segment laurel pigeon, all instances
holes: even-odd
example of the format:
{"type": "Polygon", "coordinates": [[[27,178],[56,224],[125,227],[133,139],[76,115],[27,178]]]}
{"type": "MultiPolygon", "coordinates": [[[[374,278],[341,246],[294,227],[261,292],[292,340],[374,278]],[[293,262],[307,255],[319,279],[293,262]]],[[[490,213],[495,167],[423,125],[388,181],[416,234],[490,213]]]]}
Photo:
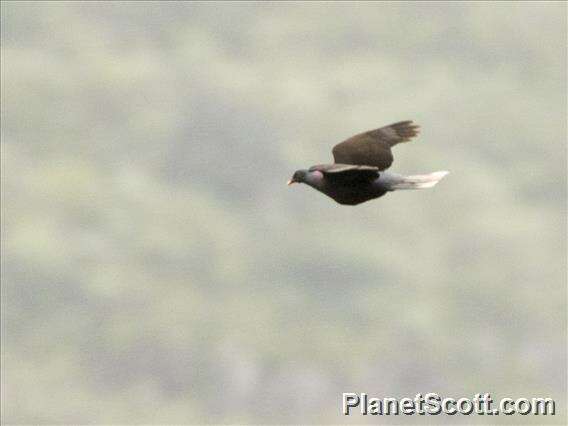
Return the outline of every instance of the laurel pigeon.
{"type": "Polygon", "coordinates": [[[402,121],[384,127],[358,134],[336,145],[332,151],[335,163],[311,166],[308,170],[297,170],[287,184],[304,183],[323,193],[342,205],[356,205],[382,196],[391,191],[406,189],[421,189],[433,187],[450,172],[444,171],[433,172],[429,174],[405,176],[385,171],[393,163],[392,147],[400,143],[408,142],[418,134],[419,126],[410,121],[402,121]]]}

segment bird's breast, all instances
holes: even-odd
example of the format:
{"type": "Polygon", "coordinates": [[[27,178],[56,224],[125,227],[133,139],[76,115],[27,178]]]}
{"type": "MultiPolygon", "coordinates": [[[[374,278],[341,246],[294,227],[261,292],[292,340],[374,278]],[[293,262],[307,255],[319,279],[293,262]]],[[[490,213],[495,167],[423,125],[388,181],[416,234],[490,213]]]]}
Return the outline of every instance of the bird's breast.
{"type": "Polygon", "coordinates": [[[355,205],[384,195],[387,192],[382,188],[375,184],[375,180],[368,182],[355,182],[344,183],[326,182],[319,190],[341,204],[350,205],[355,205]]]}

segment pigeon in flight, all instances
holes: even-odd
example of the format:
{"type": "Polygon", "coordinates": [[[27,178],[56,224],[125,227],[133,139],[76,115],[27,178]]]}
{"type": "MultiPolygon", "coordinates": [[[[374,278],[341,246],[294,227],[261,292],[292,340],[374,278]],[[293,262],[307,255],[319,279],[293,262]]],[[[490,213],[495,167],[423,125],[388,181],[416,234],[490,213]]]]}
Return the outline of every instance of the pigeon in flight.
{"type": "Polygon", "coordinates": [[[429,174],[405,176],[383,171],[391,166],[393,159],[391,148],[397,144],[409,141],[418,134],[419,126],[410,121],[402,121],[384,127],[358,134],[336,145],[332,151],[335,163],[311,166],[308,170],[297,170],[287,184],[304,183],[323,193],[342,205],[356,205],[382,196],[391,191],[406,189],[421,189],[433,187],[450,172],[444,171],[433,172],[429,174]]]}

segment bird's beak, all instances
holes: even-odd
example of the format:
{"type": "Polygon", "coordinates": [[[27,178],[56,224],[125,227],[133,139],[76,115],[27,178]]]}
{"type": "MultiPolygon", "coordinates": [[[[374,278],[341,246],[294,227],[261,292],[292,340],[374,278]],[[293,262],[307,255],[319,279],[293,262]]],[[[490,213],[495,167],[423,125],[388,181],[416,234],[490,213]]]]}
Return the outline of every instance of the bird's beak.
{"type": "Polygon", "coordinates": [[[289,180],[288,180],[287,184],[288,186],[294,184],[292,183],[296,183],[297,182],[291,179],[289,180]]]}

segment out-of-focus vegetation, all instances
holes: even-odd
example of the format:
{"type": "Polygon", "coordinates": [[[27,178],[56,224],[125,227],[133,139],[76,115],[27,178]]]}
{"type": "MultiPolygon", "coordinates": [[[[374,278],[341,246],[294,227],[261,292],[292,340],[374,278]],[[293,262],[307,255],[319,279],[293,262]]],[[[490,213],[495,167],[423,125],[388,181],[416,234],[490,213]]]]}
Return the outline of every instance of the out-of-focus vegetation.
{"type": "Polygon", "coordinates": [[[561,422],[566,420],[566,9],[564,3],[433,3],[152,3],[42,3],[2,2],[2,216],[3,422],[10,423],[378,422],[425,422],[425,418],[345,418],[340,415],[341,392],[366,392],[374,396],[413,396],[420,391],[455,397],[491,392],[494,397],[555,397],[557,417],[437,417],[435,422],[561,422]],[[410,173],[447,169],[453,172],[432,191],[396,193],[355,208],[340,206],[305,186],[289,188],[284,184],[295,169],[330,160],[330,146],[353,133],[410,118],[424,126],[419,140],[396,148],[394,171],[410,173]]]}

